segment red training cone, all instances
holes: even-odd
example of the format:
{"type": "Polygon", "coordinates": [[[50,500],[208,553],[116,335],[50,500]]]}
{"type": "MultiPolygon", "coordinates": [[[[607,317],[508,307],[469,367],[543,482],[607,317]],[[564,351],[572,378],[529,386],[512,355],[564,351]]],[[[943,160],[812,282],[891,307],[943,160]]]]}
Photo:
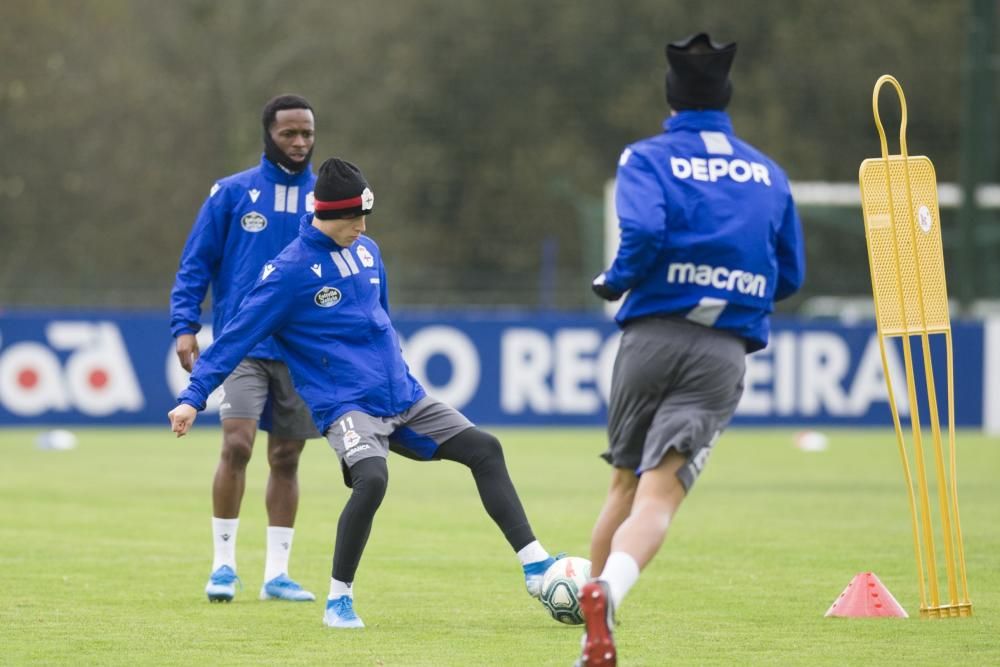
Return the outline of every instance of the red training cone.
{"type": "Polygon", "coordinates": [[[858,573],[825,613],[825,617],[894,617],[909,618],[907,613],[874,573],[870,572],[858,573]]]}

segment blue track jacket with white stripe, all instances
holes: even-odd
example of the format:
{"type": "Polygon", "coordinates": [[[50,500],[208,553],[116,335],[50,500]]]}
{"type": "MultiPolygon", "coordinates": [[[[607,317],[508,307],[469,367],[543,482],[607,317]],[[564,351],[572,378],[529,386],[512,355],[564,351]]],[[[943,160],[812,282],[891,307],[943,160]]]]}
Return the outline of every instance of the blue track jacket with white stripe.
{"type": "Polygon", "coordinates": [[[203,410],[208,397],[257,343],[271,335],[290,372],[297,390],[312,412],[313,419],[322,434],[344,413],[355,409],[370,415],[386,417],[400,414],[426,395],[424,389],[411,374],[402,356],[399,339],[388,314],[388,295],[385,270],[377,244],[365,235],[345,249],[311,225],[312,215],[301,220],[299,237],[263,267],[258,281],[220,335],[197,361],[188,385],[177,400],[203,410]]]}
{"type": "Polygon", "coordinates": [[[615,319],[622,325],[638,317],[656,315],[679,316],[704,325],[728,331],[744,339],[750,352],[766,347],[769,333],[769,318],[774,302],[794,294],[803,283],[805,266],[802,231],[785,173],[774,161],[734,135],[729,116],[723,111],[682,111],[664,121],[665,132],[629,145],[621,155],[617,172],[615,200],[620,227],[620,247],[612,266],[605,274],[605,283],[615,290],[628,293],[615,319]]]}
{"type": "MultiPolygon", "coordinates": [[[[309,166],[296,174],[289,174],[262,155],[260,165],[216,182],[201,209],[182,253],[171,296],[171,331],[173,336],[200,331],[201,306],[210,283],[212,288],[213,331],[216,336],[234,316],[242,300],[254,285],[263,265],[297,237],[301,215],[313,212],[315,176],[309,166]]],[[[248,352],[248,356],[266,359],[282,359],[273,341],[265,340],[248,352]]]]}

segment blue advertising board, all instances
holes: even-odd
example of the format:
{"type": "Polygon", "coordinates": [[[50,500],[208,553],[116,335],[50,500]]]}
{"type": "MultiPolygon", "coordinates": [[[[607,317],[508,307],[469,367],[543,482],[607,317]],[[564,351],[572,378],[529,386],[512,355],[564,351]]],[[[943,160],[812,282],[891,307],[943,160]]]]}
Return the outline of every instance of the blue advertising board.
{"type": "MultiPolygon", "coordinates": [[[[605,422],[611,371],[619,339],[617,326],[601,314],[436,311],[399,313],[394,317],[411,370],[432,394],[458,407],[477,423],[499,425],[599,425],[605,422]]],[[[176,359],[165,312],[0,311],[0,425],[166,424],[166,414],[187,378],[176,359]]],[[[769,348],[748,357],[744,394],[733,423],[749,425],[830,426],[891,425],[878,341],[873,324],[845,325],[833,322],[775,318],[769,348]]],[[[998,356],[989,352],[983,321],[953,323],[955,371],[955,422],[962,427],[984,425],[984,360],[998,356]]],[[[887,355],[902,415],[908,415],[901,346],[887,345],[887,355]]],[[[935,375],[943,379],[944,347],[939,335],[932,343],[935,375]]],[[[199,333],[203,350],[211,340],[210,326],[199,333]]],[[[915,351],[917,378],[923,378],[920,351],[915,351]]],[[[940,379],[939,400],[944,411],[946,395],[940,379]]],[[[217,411],[217,400],[212,400],[208,411],[217,411]]]]}

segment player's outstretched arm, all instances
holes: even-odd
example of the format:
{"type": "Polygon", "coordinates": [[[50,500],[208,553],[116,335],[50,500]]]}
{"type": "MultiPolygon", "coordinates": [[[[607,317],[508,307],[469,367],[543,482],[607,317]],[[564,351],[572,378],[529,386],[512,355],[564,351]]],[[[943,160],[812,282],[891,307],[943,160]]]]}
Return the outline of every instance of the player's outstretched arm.
{"type": "Polygon", "coordinates": [[[243,300],[235,316],[226,324],[221,333],[199,358],[190,378],[188,387],[178,395],[179,402],[190,404],[200,410],[205,408],[209,396],[225,379],[258,342],[280,330],[291,311],[293,281],[284,281],[288,285],[282,286],[283,271],[270,262],[265,267],[260,280],[243,300]]]}
{"type": "Polygon", "coordinates": [[[177,434],[177,438],[185,435],[193,424],[197,415],[197,410],[195,407],[185,403],[181,403],[168,413],[171,424],[172,431],[177,434]]]}

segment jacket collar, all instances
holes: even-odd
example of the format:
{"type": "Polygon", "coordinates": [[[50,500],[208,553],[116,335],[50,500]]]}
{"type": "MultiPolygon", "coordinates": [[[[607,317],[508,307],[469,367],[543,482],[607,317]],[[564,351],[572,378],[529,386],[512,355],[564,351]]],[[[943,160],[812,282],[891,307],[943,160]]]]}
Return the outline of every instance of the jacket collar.
{"type": "Polygon", "coordinates": [[[341,250],[343,247],[312,225],[313,214],[306,214],[300,220],[299,235],[307,245],[326,251],[334,251],[341,250]]]}
{"type": "Polygon", "coordinates": [[[267,179],[278,184],[291,185],[301,185],[309,182],[312,176],[311,164],[307,165],[303,170],[295,174],[291,174],[286,171],[269,160],[262,153],[260,165],[261,170],[267,179]]]}
{"type": "Polygon", "coordinates": [[[726,112],[717,110],[701,111],[680,111],[675,115],[668,117],[662,125],[667,132],[690,131],[716,131],[728,134],[733,134],[733,130],[731,120],[726,112]]]}

